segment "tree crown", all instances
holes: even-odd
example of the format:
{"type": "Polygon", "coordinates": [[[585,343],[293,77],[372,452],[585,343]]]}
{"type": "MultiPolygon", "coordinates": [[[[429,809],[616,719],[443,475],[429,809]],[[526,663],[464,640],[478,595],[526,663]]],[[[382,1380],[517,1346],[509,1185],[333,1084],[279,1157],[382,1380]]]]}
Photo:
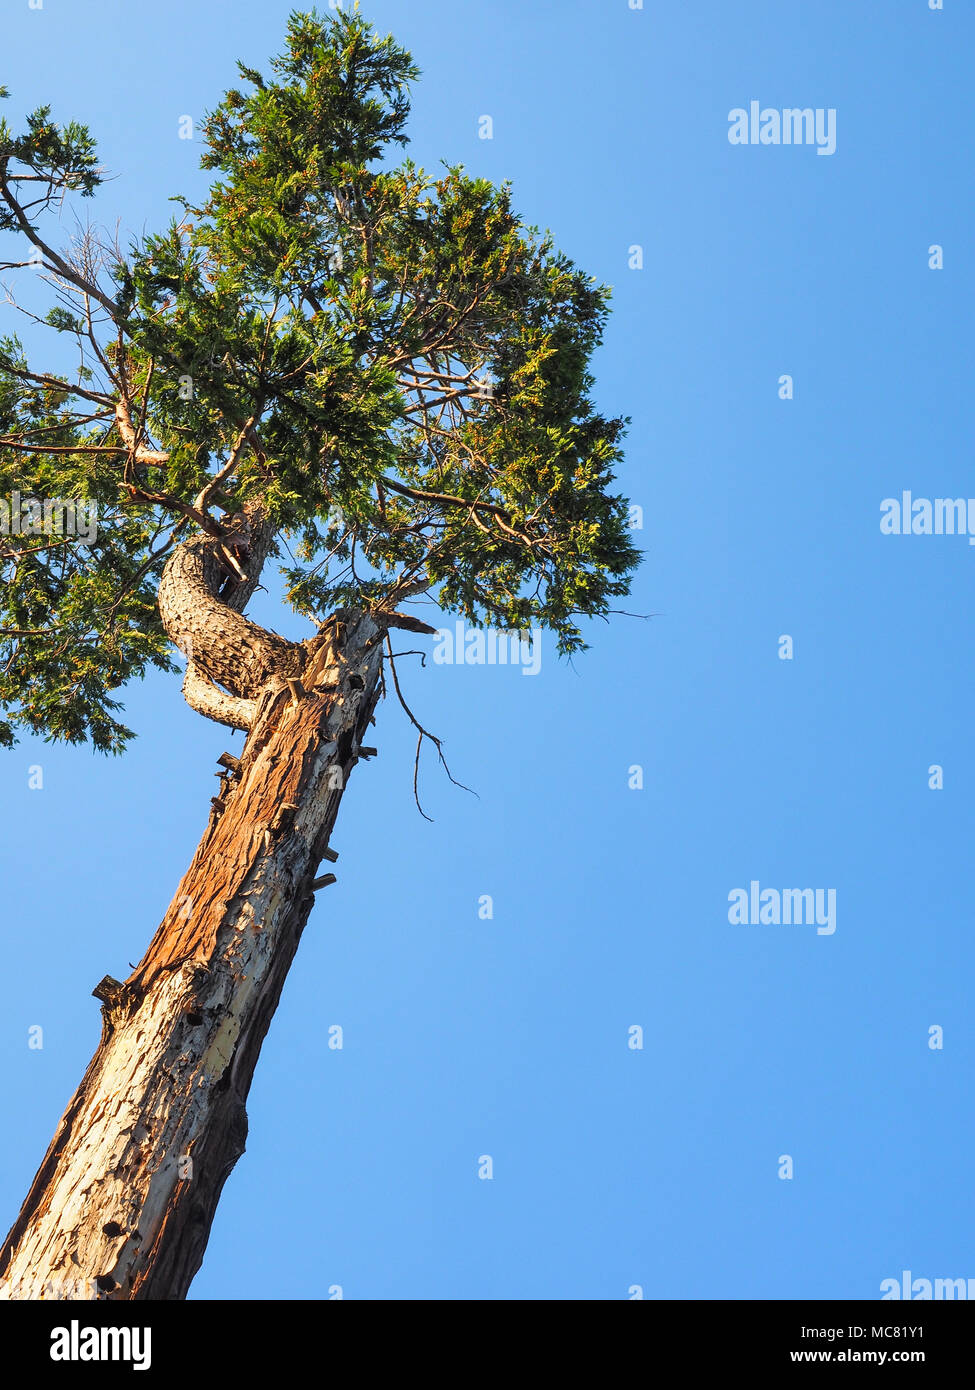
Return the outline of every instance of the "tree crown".
{"type": "Polygon", "coordinates": [[[77,345],[74,377],[32,366],[15,336],[0,339],[0,497],[87,499],[98,507],[98,538],[48,534],[34,512],[19,536],[0,536],[0,743],[13,743],[17,727],[118,752],[129,737],[111,693],[152,666],[173,670],[172,653],[154,602],[159,576],[173,547],[196,532],[227,536],[242,513],[269,518],[284,551],[288,602],[315,621],[341,606],[378,608],[421,593],[474,624],[552,630],[563,654],[585,647],[578,618],[606,614],[612,597],[625,593],[638,558],[627,529],[627,501],[610,490],[626,421],[602,417],[592,404],[590,360],[605,327],[608,293],[512,211],[511,190],[447,166],[436,178],[390,152],[405,144],[409,84],[419,75],[408,53],[356,15],[293,14],[268,77],[239,63],[242,90],[230,89],[205,122],[203,166],[216,174],[202,207],[179,198],[181,213],[164,232],[143,237],[125,251],[86,232],[60,254],[43,236],[43,220],[69,196],[90,197],[101,181],[94,143],[83,125],[54,126],[47,106],[31,114],[21,136],[0,122],[0,229],[29,247],[0,268],[37,271],[55,304],[31,316],[77,345]]]}

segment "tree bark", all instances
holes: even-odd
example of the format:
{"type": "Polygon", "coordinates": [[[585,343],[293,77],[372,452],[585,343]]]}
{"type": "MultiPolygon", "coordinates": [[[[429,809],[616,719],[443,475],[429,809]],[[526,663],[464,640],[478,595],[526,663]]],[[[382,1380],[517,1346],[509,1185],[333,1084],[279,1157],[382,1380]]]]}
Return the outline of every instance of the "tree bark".
{"type": "Polygon", "coordinates": [[[222,1186],[244,1149],[247,1130],[245,1103],[260,1049],[314,900],[313,882],[329,841],[344,786],[381,692],[384,619],[371,613],[343,611],[309,644],[290,644],[238,616],[266,554],[266,544],[241,553],[251,572],[235,591],[215,568],[216,542],[197,536],[174,556],[160,586],[160,607],[171,636],[192,639],[187,690],[250,730],[234,778],[216,802],[197,852],[141,963],[125,982],[102,982],[103,1038],[58,1128],[0,1256],[0,1298],[182,1299],[200,1265],[222,1186]]]}

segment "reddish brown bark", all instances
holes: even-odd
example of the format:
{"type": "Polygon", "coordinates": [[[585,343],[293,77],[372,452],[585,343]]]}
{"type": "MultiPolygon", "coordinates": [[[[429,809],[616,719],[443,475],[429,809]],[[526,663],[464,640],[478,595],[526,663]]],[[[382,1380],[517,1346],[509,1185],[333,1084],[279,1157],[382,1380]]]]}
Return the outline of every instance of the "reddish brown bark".
{"type": "MultiPolygon", "coordinates": [[[[348,778],[381,690],[384,618],[363,613],[343,613],[308,645],[263,642],[263,630],[247,623],[245,652],[225,661],[220,674],[240,673],[235,694],[252,701],[256,714],[233,780],[214,807],[207,830],[144,959],[124,984],[107,983],[102,993],[103,1037],[78,1089],[68,1106],[0,1256],[0,1298],[182,1299],[203,1256],[222,1186],[243,1150],[247,1130],[245,1103],[260,1049],[314,900],[313,886],[348,778]],[[269,675],[262,661],[278,644],[286,652],[285,671],[269,675]],[[301,669],[301,684],[288,671],[301,669]],[[256,669],[263,685],[250,683],[256,669]]],[[[206,592],[197,591],[191,601],[205,609],[206,592]]]]}

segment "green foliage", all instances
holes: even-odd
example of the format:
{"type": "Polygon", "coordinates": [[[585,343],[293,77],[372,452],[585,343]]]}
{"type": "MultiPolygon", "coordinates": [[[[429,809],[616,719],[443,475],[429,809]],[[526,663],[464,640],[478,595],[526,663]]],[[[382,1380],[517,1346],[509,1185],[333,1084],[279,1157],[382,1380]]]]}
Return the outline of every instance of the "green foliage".
{"type": "MultiPolygon", "coordinates": [[[[609,295],[512,210],[511,191],[452,168],[433,178],[409,161],[389,163],[390,150],[405,143],[409,85],[418,74],[408,54],[355,15],[289,17],[286,45],[266,76],[239,64],[244,90],[231,89],[206,121],[204,166],[217,174],[203,206],[187,203],[167,231],[143,237],[121,258],[115,249],[60,267],[60,300],[45,322],[79,342],[76,382],[30,369],[15,341],[0,344],[0,497],[11,492],[97,499],[104,519],[96,545],[38,546],[0,572],[0,699],[16,725],[117,750],[127,737],[108,692],[168,657],[152,596],[169,548],[203,522],[196,502],[232,513],[258,503],[273,517],[295,560],[286,569],[291,604],[315,620],[341,605],[372,604],[422,584],[444,609],[500,628],[547,626],[565,653],[585,647],[578,618],[607,613],[612,598],[625,593],[638,558],[627,531],[627,501],[611,491],[626,421],[605,419],[594,409],[589,364],[605,325],[609,295]],[[50,629],[49,636],[11,637],[12,630],[50,629]],[[101,343],[93,307],[112,331],[101,343]],[[203,492],[219,470],[219,490],[203,492]]],[[[0,230],[16,230],[47,249],[18,213],[15,171],[44,175],[52,202],[69,190],[89,194],[99,181],[93,143],[82,126],[54,127],[43,107],[16,139],[0,124],[0,230]]]]}
{"type": "Polygon", "coordinates": [[[70,452],[96,436],[71,419],[65,391],[26,384],[2,365],[26,366],[17,339],[0,340],[0,436],[43,438],[48,448],[64,448],[67,453],[29,453],[0,449],[0,516],[6,524],[10,507],[24,507],[26,535],[0,535],[0,628],[4,633],[0,666],[0,704],[9,714],[0,728],[0,744],[12,744],[16,727],[68,742],[90,741],[100,751],[119,753],[132,733],[112,715],[121,706],[110,694],[151,664],[165,670],[175,670],[154,598],[163,560],[150,558],[165,528],[162,519],[149,508],[120,507],[114,457],[70,452]],[[50,529],[35,524],[28,499],[83,501],[84,535],[71,535],[59,509],[50,529]],[[89,540],[89,521],[97,515],[97,528],[89,540]]]}

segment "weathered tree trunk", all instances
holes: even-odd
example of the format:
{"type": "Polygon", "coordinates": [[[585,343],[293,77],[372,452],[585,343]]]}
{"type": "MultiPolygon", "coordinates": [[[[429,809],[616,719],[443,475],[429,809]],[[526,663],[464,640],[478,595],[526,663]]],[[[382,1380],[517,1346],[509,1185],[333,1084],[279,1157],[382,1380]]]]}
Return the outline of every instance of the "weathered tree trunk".
{"type": "Polygon", "coordinates": [[[222,578],[213,571],[214,541],[197,537],[172,558],[160,589],[160,606],[171,634],[192,640],[186,691],[220,707],[228,724],[249,724],[249,735],[229,785],[215,803],[204,838],[143,960],[125,983],[106,980],[99,989],[104,1023],[101,1042],[65,1114],[0,1255],[0,1298],[180,1299],[199,1268],[223,1184],[245,1147],[245,1103],[258,1055],[314,899],[316,874],[327,849],[341,795],[381,690],[383,621],[372,614],[342,612],[309,644],[289,644],[237,616],[259,573],[267,545],[239,552],[250,567],[247,583],[216,596],[222,578]]]}

